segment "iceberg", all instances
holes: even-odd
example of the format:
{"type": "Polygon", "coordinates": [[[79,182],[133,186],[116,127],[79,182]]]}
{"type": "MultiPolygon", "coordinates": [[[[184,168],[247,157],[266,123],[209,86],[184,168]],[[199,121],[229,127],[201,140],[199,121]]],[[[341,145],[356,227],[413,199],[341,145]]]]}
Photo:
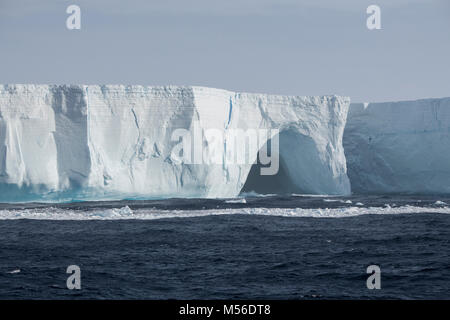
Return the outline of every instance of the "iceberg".
{"type": "Polygon", "coordinates": [[[351,104],[344,133],[344,145],[347,162],[348,173],[353,193],[408,193],[423,194],[450,193],[450,97],[440,99],[425,99],[414,101],[409,101],[378,103],[365,103],[351,104]]]}
{"type": "Polygon", "coordinates": [[[286,177],[289,181],[289,192],[303,194],[350,194],[350,185],[346,171],[346,163],[342,141],[350,100],[346,97],[335,96],[305,97],[242,93],[204,87],[117,85],[0,85],[0,201],[49,201],[189,197],[212,198],[235,198],[245,189],[255,189],[262,185],[275,188],[286,177]],[[247,142],[242,152],[233,138],[234,132],[243,133],[247,142]],[[185,134],[192,135],[192,150],[185,149],[185,134]],[[251,148],[251,132],[259,133],[256,148],[251,148]],[[245,161],[228,161],[230,155],[244,154],[245,161]],[[274,169],[272,173],[265,175],[260,173],[274,169]]]}

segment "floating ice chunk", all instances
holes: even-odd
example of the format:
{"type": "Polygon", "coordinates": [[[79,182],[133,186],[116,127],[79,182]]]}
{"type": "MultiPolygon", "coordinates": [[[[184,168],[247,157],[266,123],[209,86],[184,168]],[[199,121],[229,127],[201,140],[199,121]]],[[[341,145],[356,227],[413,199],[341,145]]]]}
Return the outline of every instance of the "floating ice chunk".
{"type": "Polygon", "coordinates": [[[244,198],[240,199],[232,199],[224,201],[227,203],[240,203],[244,204],[247,203],[246,199],[244,198]]]}
{"type": "Polygon", "coordinates": [[[16,269],[11,271],[7,272],[10,274],[16,274],[21,272],[21,270],[20,269],[16,269]]]}

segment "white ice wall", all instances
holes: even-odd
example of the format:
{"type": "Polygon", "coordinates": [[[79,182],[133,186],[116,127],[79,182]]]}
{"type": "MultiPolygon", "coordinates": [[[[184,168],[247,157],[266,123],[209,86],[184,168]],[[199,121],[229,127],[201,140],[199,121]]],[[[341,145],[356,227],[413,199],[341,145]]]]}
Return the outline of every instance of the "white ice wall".
{"type": "Polygon", "coordinates": [[[428,99],[413,101],[361,104],[351,104],[344,136],[344,145],[347,162],[348,173],[353,193],[450,193],[450,97],[442,99],[428,99]]]}
{"type": "Polygon", "coordinates": [[[207,144],[203,145],[203,164],[173,163],[170,156],[176,142],[170,140],[174,130],[183,128],[195,134],[196,129],[202,134],[212,127],[225,135],[233,129],[278,129],[280,133],[280,154],[283,164],[300,190],[311,193],[346,194],[350,192],[342,143],[342,137],[350,99],[335,96],[323,97],[292,97],[237,93],[224,90],[199,87],[160,87],[109,85],[104,86],[90,85],[57,86],[47,85],[2,85],[0,89],[0,181],[1,201],[71,197],[82,199],[95,199],[137,197],[233,197],[238,195],[245,182],[256,154],[249,154],[250,163],[240,164],[224,163],[220,164],[208,163],[214,157],[224,157],[232,144],[225,139],[220,148],[207,144]]]}
{"type": "Polygon", "coordinates": [[[29,186],[38,192],[39,188],[50,189],[58,189],[59,179],[57,169],[57,154],[54,136],[55,126],[54,113],[52,109],[52,94],[47,86],[7,86],[0,86],[0,184],[11,185],[11,190],[15,187],[29,186]]]}

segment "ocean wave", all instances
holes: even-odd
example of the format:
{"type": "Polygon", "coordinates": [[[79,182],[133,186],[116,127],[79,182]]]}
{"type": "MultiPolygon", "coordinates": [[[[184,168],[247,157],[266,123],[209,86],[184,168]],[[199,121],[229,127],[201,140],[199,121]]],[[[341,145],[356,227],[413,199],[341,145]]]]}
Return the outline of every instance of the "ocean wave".
{"type": "Polygon", "coordinates": [[[132,209],[127,206],[119,208],[87,210],[88,211],[49,207],[45,208],[22,209],[18,210],[0,210],[0,220],[14,220],[23,219],[46,220],[149,220],[171,218],[181,218],[198,217],[218,215],[254,215],[292,217],[336,218],[352,217],[362,215],[374,215],[424,213],[431,213],[450,214],[450,207],[422,207],[406,205],[407,206],[392,207],[388,206],[382,207],[359,207],[353,206],[341,208],[312,208],[308,209],[302,208],[235,208],[221,209],[187,210],[132,209]]]}

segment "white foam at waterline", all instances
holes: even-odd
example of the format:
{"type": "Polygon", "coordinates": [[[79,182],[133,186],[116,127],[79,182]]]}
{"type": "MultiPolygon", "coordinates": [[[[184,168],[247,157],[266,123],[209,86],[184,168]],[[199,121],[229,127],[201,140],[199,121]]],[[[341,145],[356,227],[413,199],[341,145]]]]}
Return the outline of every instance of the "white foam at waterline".
{"type": "MultiPolygon", "coordinates": [[[[249,192],[241,192],[239,195],[239,197],[250,198],[261,198],[268,197],[279,196],[276,194],[263,194],[257,193],[253,191],[249,192]]],[[[222,198],[218,198],[216,199],[220,199],[222,198]]]]}
{"type": "Polygon", "coordinates": [[[331,197],[338,197],[338,195],[333,195],[317,194],[297,194],[293,193],[295,194],[291,194],[291,196],[298,197],[314,197],[318,198],[331,197]]]}
{"type": "Polygon", "coordinates": [[[351,200],[335,199],[323,199],[324,202],[339,202],[345,204],[352,204],[352,201],[351,200]]]}
{"type": "Polygon", "coordinates": [[[359,207],[306,209],[298,208],[250,208],[228,209],[188,210],[170,210],[142,209],[132,210],[127,206],[122,208],[106,209],[87,211],[81,211],[68,209],[52,208],[42,208],[19,210],[0,210],[0,220],[34,219],[39,220],[149,220],[167,218],[179,218],[198,217],[216,215],[228,215],[233,214],[295,217],[340,218],[371,214],[377,215],[382,214],[434,213],[450,214],[450,207],[426,207],[406,206],[391,208],[393,207],[371,207],[365,208],[359,207]]]}

